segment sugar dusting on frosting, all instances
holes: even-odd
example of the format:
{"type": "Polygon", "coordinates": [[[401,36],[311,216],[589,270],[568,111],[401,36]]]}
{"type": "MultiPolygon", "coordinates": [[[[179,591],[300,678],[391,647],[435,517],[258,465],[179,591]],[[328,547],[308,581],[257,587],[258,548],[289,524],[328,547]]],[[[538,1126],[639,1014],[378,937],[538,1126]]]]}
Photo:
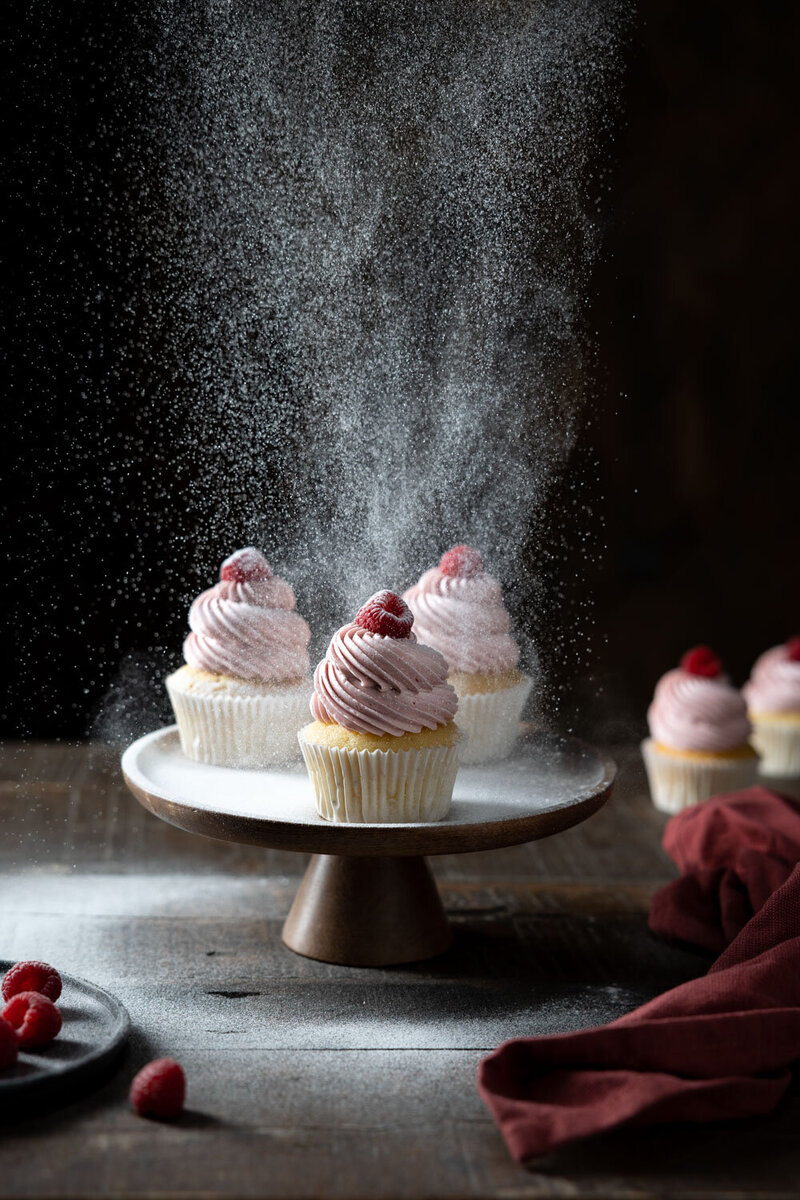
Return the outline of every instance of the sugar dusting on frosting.
{"type": "MultiPolygon", "coordinates": [[[[307,648],[310,637],[310,628],[295,610],[295,597],[290,584],[272,574],[266,562],[258,552],[247,548],[253,563],[247,579],[222,578],[193,601],[189,614],[190,633],[184,641],[183,654],[187,665],[212,673],[220,673],[240,679],[268,684],[300,679],[308,672],[310,664],[307,648]]],[[[223,564],[222,575],[230,574],[230,558],[223,564]]]]}
{"type": "Polygon", "coordinates": [[[325,723],[336,723],[353,732],[395,736],[437,728],[454,720],[458,702],[454,690],[447,682],[448,665],[443,657],[430,647],[418,644],[413,632],[402,638],[381,636],[351,622],[335,633],[325,656],[315,670],[311,712],[315,719],[325,723]]]}
{"type": "Polygon", "coordinates": [[[437,566],[425,572],[417,584],[407,591],[404,597],[414,613],[416,633],[420,640],[432,646],[446,658],[451,671],[490,674],[508,673],[518,665],[520,655],[519,648],[510,631],[510,617],[503,603],[502,592],[498,581],[484,571],[468,576],[448,576],[437,566]]]}

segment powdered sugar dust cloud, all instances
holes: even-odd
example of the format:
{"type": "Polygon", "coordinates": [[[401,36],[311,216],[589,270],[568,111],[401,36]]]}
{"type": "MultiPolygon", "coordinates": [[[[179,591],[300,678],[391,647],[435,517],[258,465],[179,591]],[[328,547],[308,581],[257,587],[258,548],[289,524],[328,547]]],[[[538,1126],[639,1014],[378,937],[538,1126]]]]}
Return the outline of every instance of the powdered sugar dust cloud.
{"type": "MultiPolygon", "coordinates": [[[[130,154],[129,173],[143,172],[137,231],[145,247],[148,303],[141,305],[134,338],[148,364],[145,395],[164,462],[164,494],[152,503],[180,505],[187,514],[186,548],[198,570],[191,580],[165,576],[151,585],[169,588],[182,618],[194,587],[213,583],[220,560],[239,544],[255,544],[291,582],[314,633],[314,653],[377,587],[405,588],[454,541],[473,542],[508,590],[529,668],[535,665],[539,638],[564,639],[564,602],[539,584],[539,546],[558,542],[540,523],[547,492],[567,464],[580,428],[591,342],[585,324],[589,275],[599,242],[598,215],[622,48],[621,5],[580,0],[539,3],[239,3],[162,3],[144,58],[130,67],[145,84],[142,123],[130,154]]],[[[107,702],[106,734],[131,700],[117,686],[107,702]]],[[[127,693],[136,674],[129,666],[119,684],[127,693]]],[[[583,618],[578,604],[568,616],[573,631],[583,618]]]]}

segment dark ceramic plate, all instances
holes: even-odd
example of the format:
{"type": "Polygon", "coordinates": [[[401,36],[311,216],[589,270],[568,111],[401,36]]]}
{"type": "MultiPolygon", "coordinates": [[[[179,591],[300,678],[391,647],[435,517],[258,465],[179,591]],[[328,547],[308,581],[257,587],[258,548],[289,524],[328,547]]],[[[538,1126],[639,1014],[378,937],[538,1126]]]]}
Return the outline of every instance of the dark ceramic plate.
{"type": "MultiPolygon", "coordinates": [[[[73,1099],[103,1082],[124,1051],[130,1026],[128,1013],[119,1001],[99,987],[78,978],[61,973],[63,992],[57,1003],[63,1018],[62,1032],[50,1045],[36,1052],[21,1052],[16,1066],[0,1073],[0,1115],[5,1120],[27,1113],[32,1107],[39,1111],[73,1099]]],[[[0,959],[0,975],[4,974],[14,963],[0,959]]]]}

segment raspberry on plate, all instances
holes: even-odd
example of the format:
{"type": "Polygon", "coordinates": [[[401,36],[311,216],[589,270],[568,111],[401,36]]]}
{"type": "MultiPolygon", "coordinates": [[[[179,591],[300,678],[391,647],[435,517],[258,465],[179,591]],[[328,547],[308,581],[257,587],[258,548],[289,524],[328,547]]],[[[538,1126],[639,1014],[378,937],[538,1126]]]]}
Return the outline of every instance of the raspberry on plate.
{"type": "Polygon", "coordinates": [[[2,1018],[14,1028],[19,1045],[24,1049],[30,1050],[40,1048],[50,1043],[58,1034],[62,1025],[62,1018],[59,1009],[45,996],[37,992],[30,991],[17,993],[5,1006],[2,1012],[2,1018]]]}
{"type": "Polygon", "coordinates": [[[409,637],[413,623],[413,614],[402,598],[388,589],[384,589],[371,596],[358,611],[354,619],[354,623],[371,632],[384,636],[400,639],[409,637]]]}
{"type": "Polygon", "coordinates": [[[160,1058],[149,1063],[138,1072],[132,1082],[129,1095],[131,1106],[139,1116],[161,1119],[170,1119],[180,1115],[184,1104],[186,1083],[183,1069],[175,1060],[168,1058],[160,1058]]]}
{"type": "Polygon", "coordinates": [[[2,979],[2,997],[7,1002],[15,995],[21,992],[38,992],[54,1002],[60,997],[62,989],[61,977],[55,968],[42,961],[20,961],[10,968],[2,979]]]}
{"type": "Polygon", "coordinates": [[[18,1054],[18,1042],[16,1033],[12,1025],[6,1020],[0,1018],[0,1071],[8,1069],[17,1062],[18,1054]]]}

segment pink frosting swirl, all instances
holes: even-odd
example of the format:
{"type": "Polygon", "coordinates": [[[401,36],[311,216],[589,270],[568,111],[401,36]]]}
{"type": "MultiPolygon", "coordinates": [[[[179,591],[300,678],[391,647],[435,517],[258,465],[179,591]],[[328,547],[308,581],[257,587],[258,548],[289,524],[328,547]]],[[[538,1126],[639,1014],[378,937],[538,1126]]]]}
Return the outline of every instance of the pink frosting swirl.
{"type": "Polygon", "coordinates": [[[438,652],[418,643],[413,632],[403,638],[393,638],[374,633],[355,623],[349,623],[334,634],[325,657],[317,666],[314,678],[315,691],[311,701],[311,711],[316,720],[328,724],[336,723],[353,732],[396,736],[439,727],[452,721],[457,708],[457,696],[447,681],[447,664],[438,652]]]}
{"type": "Polygon", "coordinates": [[[272,574],[260,554],[266,577],[243,580],[223,580],[197,597],[191,606],[189,616],[191,632],[184,641],[183,652],[185,660],[190,666],[213,673],[219,673],[250,681],[265,683],[281,683],[302,678],[309,670],[310,662],[307,650],[310,634],[309,626],[295,611],[295,598],[291,585],[272,574]]]}
{"type": "Polygon", "coordinates": [[[405,592],[404,599],[414,613],[416,630],[423,641],[438,650],[447,660],[451,671],[490,674],[500,674],[515,669],[519,660],[519,650],[510,632],[510,617],[503,604],[501,587],[496,579],[483,571],[470,577],[446,575],[438,566],[424,573],[418,583],[405,592]]]}
{"type": "Polygon", "coordinates": [[[794,712],[800,710],[800,662],[789,657],[789,648],[785,643],[768,650],[757,659],[751,673],[751,677],[742,690],[749,709],[754,713],[794,712]]]}
{"type": "Polygon", "coordinates": [[[695,675],[681,669],[675,669],[665,674],[656,686],[654,699],[648,711],[648,721],[652,738],[675,750],[718,752],[735,749],[747,743],[751,732],[745,704],[740,692],[732,686],[724,675],[712,678],[695,675]]]}

